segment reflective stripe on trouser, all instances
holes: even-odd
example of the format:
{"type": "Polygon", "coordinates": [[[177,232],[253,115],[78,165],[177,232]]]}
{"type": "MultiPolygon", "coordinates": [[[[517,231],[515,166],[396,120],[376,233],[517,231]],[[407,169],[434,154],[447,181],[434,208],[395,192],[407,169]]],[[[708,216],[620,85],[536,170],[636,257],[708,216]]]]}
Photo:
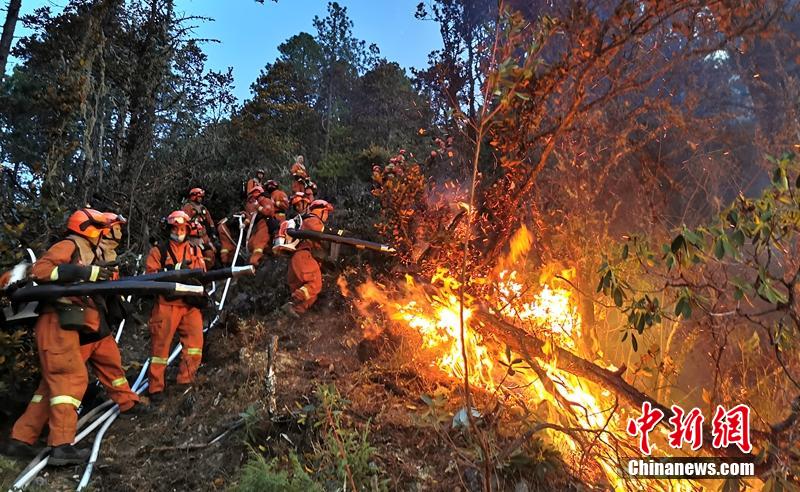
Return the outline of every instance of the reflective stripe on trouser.
{"type": "Polygon", "coordinates": [[[45,423],[49,424],[48,445],[55,446],[72,443],[75,437],[77,422],[77,410],[88,383],[88,376],[84,362],[81,356],[78,331],[61,330],[56,313],[41,313],[35,328],[37,346],[42,373],[42,380],[35,394],[43,396],[37,403],[31,402],[25,412],[15,424],[12,434],[12,438],[33,444],[38,438],[45,423]]]}
{"type": "Polygon", "coordinates": [[[250,265],[257,265],[263,257],[263,250],[268,247],[270,240],[269,231],[267,221],[263,218],[259,217],[254,227],[254,229],[248,242],[248,250],[252,252],[249,261],[250,265]]]}
{"type": "Polygon", "coordinates": [[[322,288],[322,277],[319,264],[308,250],[301,250],[294,253],[290,261],[287,278],[288,285],[292,295],[295,311],[299,313],[305,312],[308,308],[314,304],[322,288]]]}
{"type": "Polygon", "coordinates": [[[232,259],[232,254],[235,250],[236,245],[232,240],[233,235],[232,235],[230,230],[226,224],[218,224],[219,239],[221,244],[220,257],[222,264],[229,265],[232,259]]]}
{"type": "Polygon", "coordinates": [[[164,390],[164,376],[166,364],[153,362],[157,361],[166,360],[169,355],[171,341],[177,331],[183,347],[177,382],[182,384],[191,383],[201,362],[203,339],[202,327],[203,323],[201,313],[199,309],[181,304],[167,304],[158,301],[153,309],[149,325],[151,337],[151,352],[152,356],[149,371],[150,393],[156,393],[164,390]]]}
{"type": "Polygon", "coordinates": [[[49,407],[49,398],[47,392],[47,387],[42,379],[39,385],[24,412],[16,421],[12,429],[11,438],[30,444],[34,444],[38,439],[48,421],[49,407]]]}
{"type": "Polygon", "coordinates": [[[121,364],[121,357],[118,345],[112,336],[108,336],[98,341],[81,346],[81,353],[84,360],[89,362],[95,374],[111,399],[120,406],[120,411],[124,412],[134,406],[140,399],[138,395],[132,391],[127,380],[121,364]]]}

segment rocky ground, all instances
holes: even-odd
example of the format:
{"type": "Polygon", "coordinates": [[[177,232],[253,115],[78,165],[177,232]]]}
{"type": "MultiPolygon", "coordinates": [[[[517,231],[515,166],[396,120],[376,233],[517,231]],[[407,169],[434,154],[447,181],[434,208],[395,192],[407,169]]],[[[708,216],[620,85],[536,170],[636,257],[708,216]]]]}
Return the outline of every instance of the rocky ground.
{"type": "MultiPolygon", "coordinates": [[[[459,384],[421,363],[410,345],[399,338],[365,346],[359,319],[336,286],[336,276],[326,276],[326,290],[315,307],[299,320],[287,319],[277,309],[286,297],[280,265],[273,265],[273,274],[260,273],[256,279],[243,281],[233,291],[225,319],[207,334],[203,362],[195,386],[184,391],[168,385],[167,400],[150,415],[116,422],[107,434],[91,485],[94,490],[122,491],[225,490],[241,484],[241,467],[257,455],[284,465],[291,452],[297,455],[310,475],[339,455],[330,446],[326,447],[323,432],[330,420],[320,413],[320,387],[334,388],[342,398],[335,412],[337,427],[365,438],[372,450],[368,454],[370,479],[364,489],[413,490],[474,490],[480,488],[480,472],[471,466],[471,452],[459,431],[450,425],[459,400],[459,384]],[[275,364],[277,409],[273,415],[267,415],[265,377],[268,345],[274,335],[279,339],[275,364]],[[436,405],[421,395],[436,395],[436,405]],[[212,439],[227,431],[214,445],[212,439]]],[[[541,454],[538,468],[498,469],[500,488],[508,490],[577,489],[567,473],[549,465],[552,458],[541,454]]],[[[147,358],[147,327],[135,324],[127,328],[121,342],[124,361],[142,361],[147,358]]],[[[49,490],[74,490],[82,470],[83,468],[49,469],[34,482],[37,488],[49,490]]],[[[27,463],[7,460],[0,462],[0,484],[6,485],[27,463]]],[[[129,375],[137,375],[140,363],[130,363],[129,375]]],[[[342,484],[322,483],[326,489],[342,488],[342,484]]]]}

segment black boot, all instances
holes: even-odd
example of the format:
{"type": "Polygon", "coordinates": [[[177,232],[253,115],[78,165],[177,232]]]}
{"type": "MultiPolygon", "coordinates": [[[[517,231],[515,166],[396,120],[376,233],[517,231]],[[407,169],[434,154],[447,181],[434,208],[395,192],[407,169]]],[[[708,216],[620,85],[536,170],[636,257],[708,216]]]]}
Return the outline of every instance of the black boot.
{"type": "Polygon", "coordinates": [[[90,449],[78,449],[71,445],[56,446],[51,453],[48,464],[52,466],[58,466],[77,465],[84,464],[88,459],[90,455],[90,449]]]}
{"type": "Polygon", "coordinates": [[[151,406],[140,401],[135,403],[132,407],[123,412],[120,413],[120,418],[127,419],[134,418],[152,413],[152,409],[151,406]]]}
{"type": "Polygon", "coordinates": [[[34,457],[41,451],[42,447],[33,445],[14,439],[10,439],[3,448],[3,454],[9,457],[29,459],[34,457]]]}
{"type": "Polygon", "coordinates": [[[151,404],[156,406],[161,404],[164,400],[165,399],[163,391],[161,392],[153,393],[149,393],[148,396],[151,404]]]}

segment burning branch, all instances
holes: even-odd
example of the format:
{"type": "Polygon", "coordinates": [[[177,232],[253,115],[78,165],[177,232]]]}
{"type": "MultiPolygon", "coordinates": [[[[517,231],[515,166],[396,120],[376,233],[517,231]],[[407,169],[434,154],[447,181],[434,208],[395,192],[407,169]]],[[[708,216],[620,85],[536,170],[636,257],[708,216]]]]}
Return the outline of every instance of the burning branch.
{"type": "MultiPolygon", "coordinates": [[[[588,380],[613,392],[633,407],[640,408],[644,401],[651,402],[653,407],[664,412],[665,418],[659,422],[663,425],[669,427],[669,418],[673,416],[672,410],[626,382],[620,375],[584,359],[563,348],[554,346],[556,368],[588,380]]],[[[474,310],[473,317],[480,322],[474,324],[481,333],[491,335],[514,351],[521,354],[532,367],[538,367],[538,361],[545,357],[544,349],[545,341],[503,320],[483,309],[474,310]]],[[[743,453],[735,447],[728,448],[713,449],[712,453],[720,457],[737,458],[749,458],[755,460],[755,455],[743,453]]],[[[712,436],[710,426],[704,426],[704,439],[710,442],[712,436]]],[[[760,438],[770,437],[762,432],[752,431],[760,438]]],[[[767,467],[765,462],[760,471],[766,471],[767,467]]]]}

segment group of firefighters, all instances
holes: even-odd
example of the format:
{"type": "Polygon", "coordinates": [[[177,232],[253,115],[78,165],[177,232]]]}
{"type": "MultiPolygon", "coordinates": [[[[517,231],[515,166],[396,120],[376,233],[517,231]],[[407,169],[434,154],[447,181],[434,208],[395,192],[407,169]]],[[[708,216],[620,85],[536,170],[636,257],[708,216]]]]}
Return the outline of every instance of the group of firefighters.
{"type": "MultiPolygon", "coordinates": [[[[84,463],[90,450],[74,448],[79,408],[88,384],[87,362],[124,417],[145,414],[164,400],[165,374],[171,344],[176,331],[183,346],[176,384],[187,387],[192,384],[201,362],[203,346],[203,305],[189,297],[158,296],[148,324],[151,340],[148,398],[144,399],[131,390],[123,369],[119,348],[110,328],[131,313],[133,309],[119,296],[102,296],[61,298],[42,303],[34,330],[41,369],[41,381],[25,411],[14,424],[5,454],[17,457],[33,457],[40,450],[37,444],[46,424],[49,429],[47,445],[52,448],[49,464],[57,466],[84,463]]],[[[328,202],[315,198],[316,188],[300,156],[291,168],[292,182],[290,198],[274,180],[264,181],[265,173],[261,169],[246,184],[247,199],[240,216],[252,265],[257,265],[265,257],[265,250],[291,254],[287,280],[292,297],[281,309],[296,319],[315,302],[322,288],[320,265],[314,254],[322,248],[320,242],[308,240],[290,240],[286,237],[287,215],[297,229],[321,232],[333,208],[328,202]]],[[[93,282],[118,278],[117,252],[127,220],[116,213],[84,208],[73,212],[67,221],[65,238],[53,245],[28,269],[27,278],[39,283],[93,282]]],[[[218,260],[225,265],[232,264],[236,246],[227,218],[215,224],[208,210],[203,204],[204,190],[193,188],[186,204],[166,217],[165,224],[169,235],[152,245],[145,263],[145,273],[183,269],[211,269],[218,260]]],[[[14,284],[13,271],[0,276],[0,287],[14,284]]]]}

